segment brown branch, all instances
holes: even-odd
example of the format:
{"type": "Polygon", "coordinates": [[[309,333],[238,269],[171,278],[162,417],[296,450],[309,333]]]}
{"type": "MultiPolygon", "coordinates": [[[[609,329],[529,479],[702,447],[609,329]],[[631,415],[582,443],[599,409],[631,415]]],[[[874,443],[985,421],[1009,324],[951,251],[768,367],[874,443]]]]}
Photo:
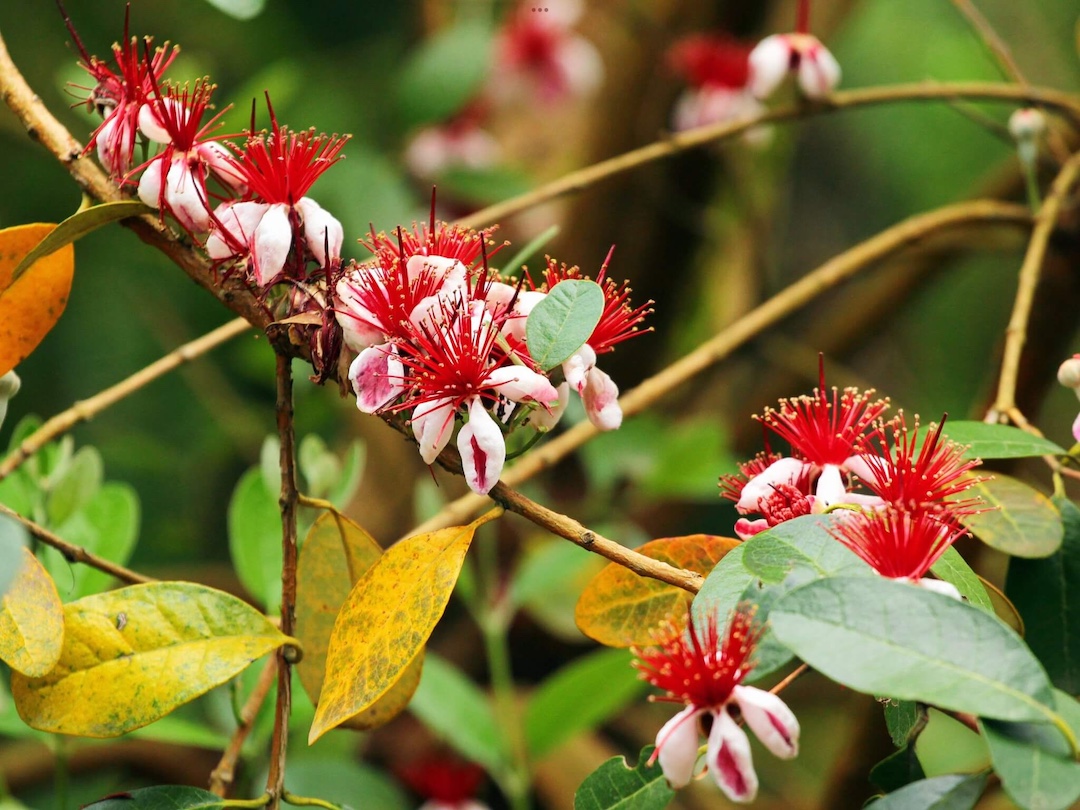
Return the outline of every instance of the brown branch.
{"type": "Polygon", "coordinates": [[[928,83],[924,82],[838,92],[817,103],[802,102],[778,108],[741,121],[713,125],[670,135],[664,139],[573,172],[517,197],[488,207],[458,222],[465,227],[479,227],[496,222],[551,200],[586,189],[598,182],[681,152],[734,138],[755,127],[853,108],[895,102],[936,100],[949,102],[964,99],[1037,104],[1064,113],[1080,125],[1080,98],[1048,89],[997,83],[928,83]]]}
{"type": "Polygon", "coordinates": [[[952,0],[953,4],[972,26],[981,41],[991,55],[999,64],[1005,76],[1023,85],[1027,85],[1027,81],[1012,55],[1011,49],[1001,38],[986,18],[971,0],[952,0]]]}
{"type": "MultiPolygon", "coordinates": [[[[1030,215],[1024,206],[990,200],[976,200],[951,205],[909,218],[838,255],[745,315],[674,363],[627,392],[619,401],[626,417],[641,412],[668,393],[727,356],[744,344],[824,292],[891,254],[940,230],[976,223],[1005,224],[1025,224],[1030,222],[1030,215]]],[[[534,449],[503,474],[502,482],[509,486],[515,486],[554,464],[597,435],[597,429],[587,422],[582,422],[546,443],[534,449]]],[[[488,502],[486,498],[470,493],[448,504],[436,515],[413,530],[410,536],[465,522],[488,502]]]]}
{"type": "Polygon", "coordinates": [[[222,755],[220,762],[211,774],[209,791],[220,797],[226,797],[235,777],[235,771],[243,745],[252,730],[259,711],[266,699],[277,675],[277,657],[272,655],[266,662],[252,691],[239,713],[239,723],[222,755]]]}
{"type": "Polygon", "coordinates": [[[1059,172],[1035,217],[1035,224],[1019,274],[1018,286],[1013,308],[1005,335],[1005,344],[996,398],[986,417],[987,421],[995,421],[1006,416],[1016,405],[1015,398],[1021,359],[1036,290],[1050,237],[1056,226],[1067,196],[1080,178],[1080,151],[1067,161],[1059,172]]]}
{"type": "Polygon", "coordinates": [[[799,678],[809,671],[809,666],[805,663],[801,663],[798,667],[768,691],[773,694],[778,694],[786,689],[799,678]]]}
{"type": "Polygon", "coordinates": [[[38,524],[6,506],[0,502],[0,514],[8,517],[20,523],[39,541],[58,550],[68,562],[84,564],[111,575],[127,584],[139,584],[157,581],[154,579],[97,556],[82,547],[69,543],[38,524]]]}
{"type": "Polygon", "coordinates": [[[584,549],[604,557],[642,576],[658,580],[694,593],[699,591],[704,579],[700,574],[678,568],[634,551],[587,528],[574,519],[544,507],[511,488],[503,482],[499,482],[491,489],[490,498],[505,508],[526,518],[536,525],[573,542],[584,549]]]}
{"type": "MultiPolygon", "coordinates": [[[[96,200],[104,202],[128,199],[93,161],[84,158],[83,147],[52,114],[30,87],[12,60],[2,37],[0,37],[0,97],[22,122],[30,138],[38,142],[60,162],[85,193],[96,200]]],[[[224,282],[216,277],[207,258],[199,251],[179,240],[158,216],[147,215],[122,221],[143,241],[163,252],[190,277],[235,313],[257,326],[265,327],[271,320],[253,294],[239,277],[224,282]]]]}
{"type": "Polygon", "coordinates": [[[28,459],[49,443],[81,423],[87,421],[159,377],[196,358],[232,338],[250,329],[250,324],[242,318],[230,322],[197,339],[183,345],[122,381],[85,400],[79,401],[66,410],[50,419],[26,439],[6,458],[0,464],[0,480],[4,479],[28,459]]]}
{"type": "MultiPolygon", "coordinates": [[[[277,352],[277,393],[276,410],[280,447],[281,490],[279,500],[282,522],[282,540],[283,556],[282,579],[281,629],[286,636],[292,636],[294,632],[297,583],[297,517],[298,495],[295,464],[296,458],[291,358],[277,352]]],[[[284,792],[285,765],[289,718],[291,713],[291,665],[295,660],[295,648],[286,645],[278,651],[278,691],[266,789],[270,797],[269,809],[277,810],[284,792]]]]}

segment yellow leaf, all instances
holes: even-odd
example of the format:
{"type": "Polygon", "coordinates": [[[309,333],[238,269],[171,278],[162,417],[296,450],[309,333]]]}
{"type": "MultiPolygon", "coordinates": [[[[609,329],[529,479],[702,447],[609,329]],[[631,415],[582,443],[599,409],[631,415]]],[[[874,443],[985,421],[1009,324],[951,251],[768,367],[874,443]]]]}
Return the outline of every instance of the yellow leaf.
{"type": "Polygon", "coordinates": [[[28,676],[40,676],[50,671],[58,661],[64,636],[63,607],[52,579],[29,549],[23,548],[22,563],[18,573],[10,588],[0,601],[0,658],[14,670],[28,676]]]}
{"type": "Polygon", "coordinates": [[[44,731],[90,737],[113,737],[148,724],[236,675],[255,659],[291,641],[254,608],[229,594],[191,583],[159,582],[128,587],[80,599],[64,606],[65,634],[59,661],[44,677],[30,678],[13,672],[11,686],[18,713],[29,726],[44,731]]]}
{"type": "MultiPolygon", "coordinates": [[[[326,667],[327,650],[336,617],[354,585],[382,557],[382,548],[362,527],[338,513],[327,511],[319,517],[308,532],[300,550],[297,573],[296,633],[305,653],[296,668],[302,684],[314,704],[318,704],[326,667]]],[[[422,650],[397,683],[373,705],[342,725],[350,728],[367,729],[382,725],[404,710],[419,684],[423,659],[422,650]]]]}
{"type": "Polygon", "coordinates": [[[493,510],[467,526],[450,528],[408,538],[392,546],[352,589],[336,620],[328,647],[325,679],[309,737],[309,743],[373,705],[399,681],[423,647],[445,609],[476,528],[500,514],[502,510],[493,510]]]}
{"type": "MultiPolygon", "coordinates": [[[[638,575],[620,565],[612,563],[599,572],[585,588],[575,608],[575,619],[579,628],[584,634],[605,645],[615,647],[645,646],[654,643],[650,632],[666,618],[678,626],[684,625],[692,594],[680,588],[638,575]]],[[[654,540],[637,549],[641,554],[706,576],[723,556],[741,542],[735,539],[699,534],[687,536],[654,540]]]]}
{"type": "Polygon", "coordinates": [[[35,262],[17,278],[13,279],[14,270],[22,259],[55,228],[54,224],[37,223],[18,226],[0,230],[0,376],[12,369],[28,356],[53,327],[63,312],[70,292],[74,268],[74,248],[69,244],[35,262]]]}

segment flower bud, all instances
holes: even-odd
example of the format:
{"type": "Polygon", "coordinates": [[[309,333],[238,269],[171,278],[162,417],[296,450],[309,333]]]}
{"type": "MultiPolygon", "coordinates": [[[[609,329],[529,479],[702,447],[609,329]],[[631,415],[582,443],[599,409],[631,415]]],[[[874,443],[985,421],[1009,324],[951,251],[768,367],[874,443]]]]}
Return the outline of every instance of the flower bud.
{"type": "Polygon", "coordinates": [[[1077,354],[1063,362],[1060,366],[1057,373],[1057,379],[1063,386],[1075,389],[1080,388],[1080,354],[1077,354]]]}
{"type": "Polygon", "coordinates": [[[21,388],[21,380],[13,369],[0,377],[0,400],[5,402],[15,396],[21,388]]]}
{"type": "Polygon", "coordinates": [[[1034,140],[1045,134],[1047,127],[1045,116],[1036,108],[1019,108],[1013,112],[1009,119],[1008,128],[1011,135],[1018,141],[1027,141],[1034,140]]]}

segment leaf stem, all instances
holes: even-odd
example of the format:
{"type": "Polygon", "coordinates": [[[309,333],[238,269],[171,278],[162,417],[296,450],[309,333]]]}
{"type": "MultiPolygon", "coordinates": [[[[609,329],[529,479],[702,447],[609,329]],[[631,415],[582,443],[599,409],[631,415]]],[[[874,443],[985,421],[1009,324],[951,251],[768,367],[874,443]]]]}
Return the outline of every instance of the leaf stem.
{"type": "Polygon", "coordinates": [[[275,681],[277,673],[277,657],[272,655],[266,663],[251,693],[239,712],[239,722],[219,763],[211,774],[209,790],[214,794],[222,797],[226,795],[235,777],[235,769],[241,753],[243,745],[253,728],[258,713],[275,681]]]}
{"type": "MultiPolygon", "coordinates": [[[[297,509],[299,497],[297,488],[293,393],[291,358],[279,352],[276,356],[277,399],[276,410],[280,449],[281,489],[279,499],[282,523],[283,568],[282,572],[281,630],[286,636],[294,635],[297,575],[297,509]]],[[[289,718],[291,711],[291,666],[295,652],[287,646],[278,651],[278,689],[267,782],[270,810],[277,810],[284,793],[285,766],[289,718]]]]}
{"type": "Polygon", "coordinates": [[[288,804],[294,806],[308,806],[325,808],[325,810],[342,810],[341,806],[319,798],[298,796],[284,790],[282,797],[283,801],[288,804]]]}
{"type": "Polygon", "coordinates": [[[245,800],[237,799],[227,799],[222,802],[221,806],[227,808],[259,808],[268,806],[272,802],[272,797],[268,792],[259,797],[254,799],[245,800]]]}

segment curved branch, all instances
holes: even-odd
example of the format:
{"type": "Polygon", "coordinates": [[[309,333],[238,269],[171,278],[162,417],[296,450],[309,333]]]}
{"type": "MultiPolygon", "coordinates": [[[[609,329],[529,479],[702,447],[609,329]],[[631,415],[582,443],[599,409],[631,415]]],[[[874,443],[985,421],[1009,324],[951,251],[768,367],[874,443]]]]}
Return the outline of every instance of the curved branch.
{"type": "MultiPolygon", "coordinates": [[[[970,224],[1029,224],[1032,218],[1024,206],[990,200],[975,200],[951,205],[909,218],[838,255],[745,315],[671,365],[644,381],[619,399],[625,417],[638,413],[707,368],[725,358],[745,343],[794,312],[822,293],[893,253],[938,231],[970,224]]],[[[597,435],[597,429],[588,422],[582,422],[532,451],[503,474],[502,482],[510,486],[521,483],[554,464],[597,435]]],[[[487,504],[488,498],[469,493],[450,503],[435,516],[414,529],[410,534],[427,532],[464,522],[487,504]]]]}

